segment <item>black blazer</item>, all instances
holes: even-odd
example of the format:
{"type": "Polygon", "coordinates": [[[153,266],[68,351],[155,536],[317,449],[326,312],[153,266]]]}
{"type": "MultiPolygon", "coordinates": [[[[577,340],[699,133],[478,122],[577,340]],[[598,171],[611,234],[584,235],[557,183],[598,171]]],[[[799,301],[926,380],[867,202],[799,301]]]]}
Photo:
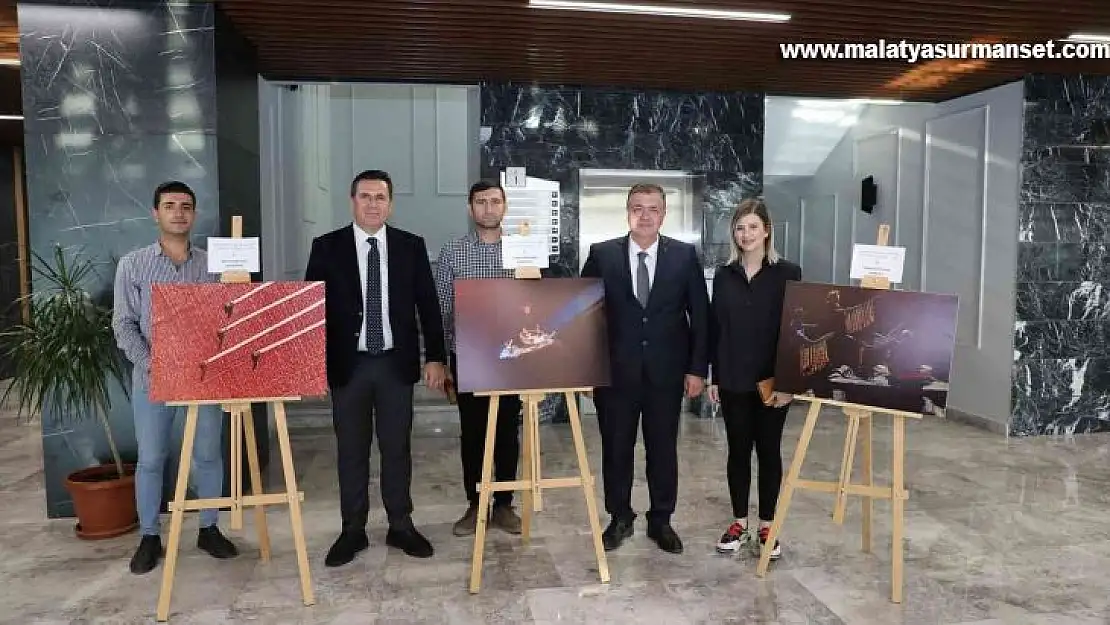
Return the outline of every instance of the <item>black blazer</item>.
{"type": "Polygon", "coordinates": [[[774,375],[786,282],[801,280],[802,272],[798,265],[781,258],[773,265],[765,259],[762,268],[750,282],[739,261],[718,268],[714,275],[711,309],[711,354],[712,383],[732,392],[756,391],[758,382],[774,375]]]}
{"type": "Polygon", "coordinates": [[[705,378],[708,374],[708,317],[709,301],[704,274],[694,246],[665,236],[660,237],[653,284],[647,307],[643,307],[635,297],[629,257],[629,235],[592,245],[581,273],[581,277],[601,277],[605,288],[605,306],[613,388],[637,388],[643,385],[645,372],[649,385],[681,387],[686,373],[705,378]]]}
{"type": "MultiPolygon", "coordinates": [[[[402,378],[413,385],[421,378],[420,336],[422,329],[425,361],[446,363],[443,324],[426,246],[423,237],[386,225],[386,234],[389,301],[389,318],[402,378]]],[[[360,275],[353,226],[348,225],[313,239],[305,276],[306,281],[325,281],[326,303],[326,356],[328,383],[331,388],[341,387],[349,380],[355,361],[364,308],[360,275]]]]}

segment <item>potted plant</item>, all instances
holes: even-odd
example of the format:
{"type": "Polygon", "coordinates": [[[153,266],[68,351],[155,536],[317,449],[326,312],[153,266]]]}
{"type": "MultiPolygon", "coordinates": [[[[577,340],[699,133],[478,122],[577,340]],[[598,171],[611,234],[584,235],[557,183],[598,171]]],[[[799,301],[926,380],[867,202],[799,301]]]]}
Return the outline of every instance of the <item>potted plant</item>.
{"type": "Polygon", "coordinates": [[[97,419],[103,428],[111,453],[111,461],[75,471],[67,477],[66,487],[72,498],[78,519],[76,534],[85,539],[111,538],[132,531],[138,524],[135,500],[134,465],[124,465],[114,438],[109,419],[111,405],[109,385],[115,380],[126,391],[124,361],[117,347],[111,324],[113,310],[98,303],[82,285],[95,271],[91,260],[68,260],[62,246],[55,246],[53,265],[35,253],[33,271],[41,278],[40,289],[29,295],[29,319],[0,335],[0,347],[7,352],[14,368],[14,377],[1,402],[14,393],[18,401],[18,414],[31,414],[53,419],[97,419]]]}

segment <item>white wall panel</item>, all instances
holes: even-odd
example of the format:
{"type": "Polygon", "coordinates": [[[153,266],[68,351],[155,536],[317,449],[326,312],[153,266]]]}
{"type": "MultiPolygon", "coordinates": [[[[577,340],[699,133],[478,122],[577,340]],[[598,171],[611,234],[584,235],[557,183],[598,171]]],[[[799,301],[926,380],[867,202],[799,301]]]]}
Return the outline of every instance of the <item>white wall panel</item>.
{"type": "Polygon", "coordinates": [[[436,87],[434,98],[435,137],[434,142],[436,183],[436,194],[443,196],[466,196],[472,182],[469,178],[469,171],[460,160],[460,156],[468,153],[471,132],[467,124],[469,112],[468,92],[464,89],[445,87],[436,87]]]}
{"type": "Polygon", "coordinates": [[[859,210],[859,198],[853,212],[854,232],[854,243],[874,244],[876,240],[879,225],[886,224],[891,227],[891,245],[897,240],[899,229],[899,207],[898,194],[901,129],[893,128],[879,133],[863,136],[855,140],[853,146],[853,158],[855,177],[861,188],[863,178],[872,175],[877,186],[877,205],[870,215],[859,210]]]}
{"type": "Polygon", "coordinates": [[[982,277],[984,258],[983,238],[985,230],[985,161],[987,152],[989,104],[931,119],[926,124],[925,186],[923,243],[922,282],[926,291],[958,294],[960,302],[957,342],[966,346],[980,346],[982,309],[982,277]]]}
{"type": "Polygon", "coordinates": [[[834,282],[835,248],[838,202],[835,193],[804,198],[804,216],[802,221],[804,245],[801,254],[801,261],[804,278],[809,281],[834,282]]]}
{"type": "Polygon", "coordinates": [[[351,87],[351,122],[347,130],[352,138],[352,162],[353,170],[349,178],[365,169],[381,169],[389,172],[393,182],[395,196],[413,195],[415,188],[415,106],[414,87],[403,85],[355,85],[351,87]]]}

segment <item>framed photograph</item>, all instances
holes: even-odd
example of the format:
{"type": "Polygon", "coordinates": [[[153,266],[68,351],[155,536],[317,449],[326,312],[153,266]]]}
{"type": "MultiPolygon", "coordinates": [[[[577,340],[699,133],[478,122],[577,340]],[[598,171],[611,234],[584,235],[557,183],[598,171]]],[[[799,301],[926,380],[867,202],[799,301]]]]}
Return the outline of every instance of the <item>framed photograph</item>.
{"type": "Polygon", "coordinates": [[[958,300],[956,295],[875,289],[815,283],[793,282],[787,284],[776,360],[775,387],[777,391],[913,413],[933,413],[946,407],[957,324],[958,300]]]}
{"type": "Polygon", "coordinates": [[[251,283],[155,284],[152,288],[152,348],[150,396],[152,401],[173,402],[321,396],[327,393],[325,354],[325,295],[323,282],[265,282],[251,283]]]}
{"type": "Polygon", "coordinates": [[[464,392],[517,391],[609,386],[610,368],[604,302],[604,288],[601,279],[582,278],[508,279],[468,279],[455,281],[455,330],[458,370],[457,391],[464,392]]]}

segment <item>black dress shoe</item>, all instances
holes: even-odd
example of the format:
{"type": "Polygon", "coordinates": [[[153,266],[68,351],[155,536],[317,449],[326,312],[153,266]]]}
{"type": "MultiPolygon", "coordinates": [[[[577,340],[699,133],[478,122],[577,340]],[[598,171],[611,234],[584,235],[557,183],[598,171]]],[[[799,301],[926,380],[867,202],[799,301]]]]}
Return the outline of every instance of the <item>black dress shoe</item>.
{"type": "Polygon", "coordinates": [[[224,536],[216,526],[209,526],[211,527],[201,528],[198,534],[197,547],[217,559],[227,559],[237,557],[238,551],[234,544],[224,536]]]}
{"type": "Polygon", "coordinates": [[[139,575],[147,573],[155,568],[163,553],[160,537],[157,535],[144,535],[141,539],[140,543],[130,562],[130,571],[134,574],[139,575]]]}
{"type": "Polygon", "coordinates": [[[390,528],[387,534],[386,543],[388,546],[400,549],[409,556],[420,558],[427,558],[432,556],[434,552],[433,548],[429,541],[414,528],[400,529],[396,529],[390,528]]]}
{"type": "Polygon", "coordinates": [[[620,547],[624,540],[634,535],[634,528],[633,521],[628,519],[614,518],[604,532],[602,536],[603,546],[606,551],[611,551],[620,547]]]}
{"type": "Polygon", "coordinates": [[[330,567],[337,567],[350,563],[359,552],[368,548],[369,544],[368,538],[365,531],[343,531],[330,549],[325,559],[325,566],[330,567]]]}
{"type": "Polygon", "coordinates": [[[683,552],[683,544],[681,540],[670,524],[663,524],[648,527],[648,536],[657,543],[662,550],[675,554],[679,554],[683,552]]]}

